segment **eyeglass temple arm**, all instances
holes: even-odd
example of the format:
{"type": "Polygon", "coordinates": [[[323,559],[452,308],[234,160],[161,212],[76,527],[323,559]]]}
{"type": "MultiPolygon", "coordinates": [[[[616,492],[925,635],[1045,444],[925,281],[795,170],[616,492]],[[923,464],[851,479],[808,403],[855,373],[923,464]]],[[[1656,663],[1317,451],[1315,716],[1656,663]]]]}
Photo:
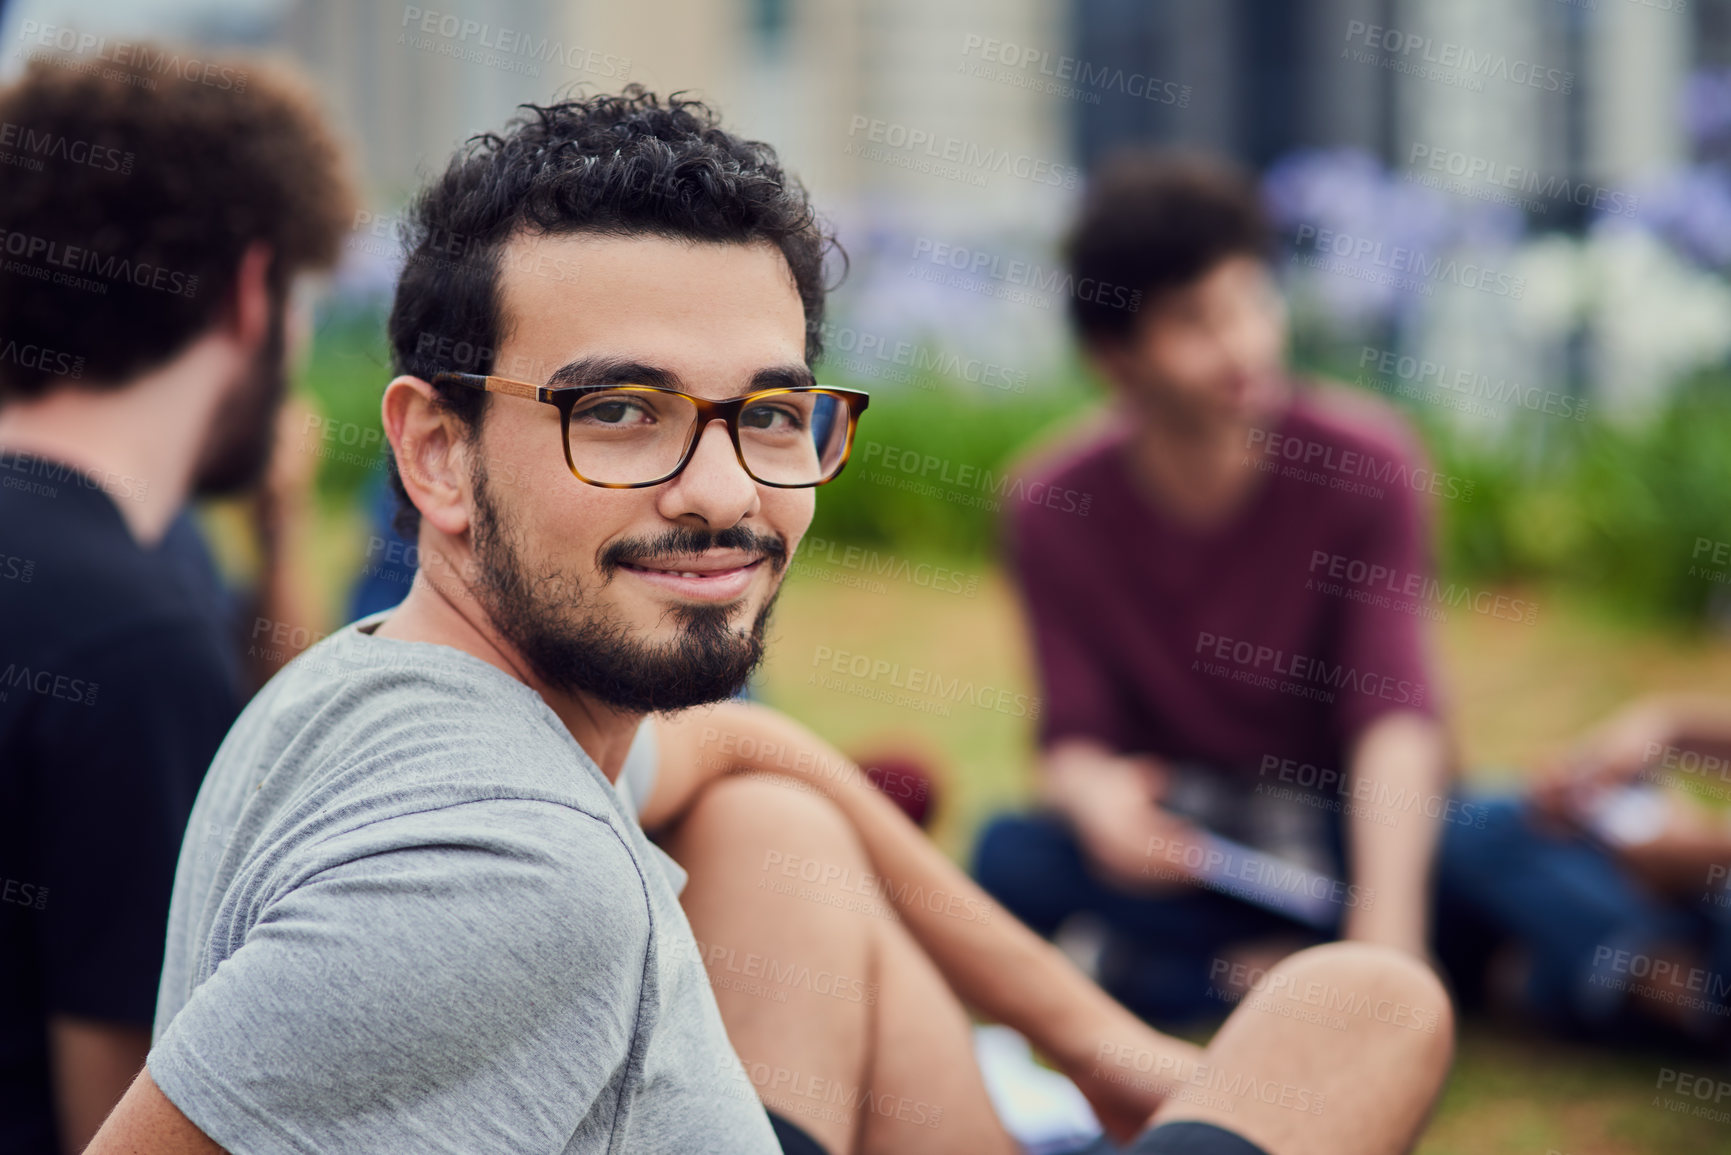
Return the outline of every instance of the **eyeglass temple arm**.
{"type": "Polygon", "coordinates": [[[484,387],[487,391],[525,398],[532,400],[540,400],[540,387],[503,377],[489,375],[483,378],[484,387]]]}
{"type": "Polygon", "coordinates": [[[500,376],[446,371],[433,376],[433,383],[452,383],[480,391],[499,393],[534,400],[541,400],[541,387],[500,376]]]}

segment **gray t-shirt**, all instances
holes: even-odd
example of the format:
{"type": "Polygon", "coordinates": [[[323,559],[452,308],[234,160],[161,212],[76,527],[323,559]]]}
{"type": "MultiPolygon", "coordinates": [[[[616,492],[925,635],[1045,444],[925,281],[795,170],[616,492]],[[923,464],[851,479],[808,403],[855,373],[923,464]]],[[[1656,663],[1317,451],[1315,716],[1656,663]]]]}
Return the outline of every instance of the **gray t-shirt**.
{"type": "Polygon", "coordinates": [[[643,835],[628,806],[537,693],[483,661],[448,647],[370,636],[382,614],[342,629],[287,666],[247,707],[222,745],[199,794],[178,862],[149,1071],[165,1095],[215,1142],[235,1152],[778,1152],[766,1115],[727,1038],[676,891],[684,876],[643,835]]]}

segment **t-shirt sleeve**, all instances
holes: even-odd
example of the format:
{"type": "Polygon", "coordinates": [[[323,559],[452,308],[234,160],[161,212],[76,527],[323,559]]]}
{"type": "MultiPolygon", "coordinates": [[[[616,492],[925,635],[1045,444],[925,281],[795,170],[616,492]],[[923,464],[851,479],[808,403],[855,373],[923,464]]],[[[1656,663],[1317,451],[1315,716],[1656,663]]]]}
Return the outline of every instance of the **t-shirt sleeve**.
{"type": "MultiPolygon", "coordinates": [[[[1385,589],[1414,591],[1388,597],[1385,605],[1357,599],[1340,600],[1339,661],[1358,675],[1357,689],[1340,693],[1334,722],[1343,750],[1349,748],[1372,722],[1388,712],[1413,711],[1435,716],[1440,713],[1425,615],[1408,611],[1431,605],[1426,591],[1434,578],[1427,496],[1404,485],[1387,486],[1381,497],[1364,501],[1365,518],[1358,526],[1356,540],[1342,551],[1351,558],[1363,560],[1372,572],[1383,566],[1385,589]]],[[[1424,465],[1424,457],[1412,451],[1406,458],[1415,469],[1424,465]]]]}
{"type": "Polygon", "coordinates": [[[599,819],[550,803],[499,799],[445,808],[373,824],[322,849],[343,855],[268,900],[243,945],[194,991],[149,1055],[148,1068],[165,1095],[216,1143],[236,1152],[561,1151],[585,1124],[606,1135],[625,1080],[638,1014],[649,935],[649,907],[641,875],[616,831],[599,819]]]}
{"type": "Polygon", "coordinates": [[[1032,642],[1040,696],[1038,735],[1043,748],[1067,738],[1091,739],[1119,751],[1130,741],[1115,680],[1104,666],[1101,647],[1091,643],[1086,620],[1091,597],[1073,549],[1056,540],[1039,507],[1017,507],[1010,524],[1008,550],[1032,642]]]}
{"type": "Polygon", "coordinates": [[[182,622],[143,629],[92,652],[68,654],[53,670],[34,672],[43,691],[33,726],[34,801],[32,810],[43,889],[40,967],[47,1011],[112,1022],[150,1024],[157,993],[174,872],[186,824],[203,776],[240,706],[210,637],[182,622]]]}

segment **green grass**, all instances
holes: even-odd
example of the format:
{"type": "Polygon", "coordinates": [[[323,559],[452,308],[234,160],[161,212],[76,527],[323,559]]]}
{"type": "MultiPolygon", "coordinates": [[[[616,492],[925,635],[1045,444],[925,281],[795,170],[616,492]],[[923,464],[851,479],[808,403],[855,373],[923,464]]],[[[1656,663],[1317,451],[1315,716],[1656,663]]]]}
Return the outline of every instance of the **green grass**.
{"type": "Polygon", "coordinates": [[[1418,1152],[1424,1155],[1540,1155],[1553,1151],[1569,1155],[1660,1155],[1705,1155],[1731,1150],[1731,1123],[1675,1113],[1658,1104],[1695,1103],[1694,1099],[1655,1089],[1662,1068],[1722,1077],[1708,1066],[1655,1053],[1628,1053],[1578,1047],[1526,1037],[1481,1023],[1469,1023],[1461,1032],[1454,1071],[1418,1152]]]}

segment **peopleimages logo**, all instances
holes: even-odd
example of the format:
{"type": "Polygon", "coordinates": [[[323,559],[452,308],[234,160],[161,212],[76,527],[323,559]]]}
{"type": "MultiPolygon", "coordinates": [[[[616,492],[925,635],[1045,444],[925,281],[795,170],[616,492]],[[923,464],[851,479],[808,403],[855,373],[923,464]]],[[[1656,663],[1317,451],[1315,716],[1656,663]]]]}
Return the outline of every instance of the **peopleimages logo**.
{"type": "Polygon", "coordinates": [[[0,252],[24,262],[41,261],[46,265],[66,272],[49,274],[51,270],[8,261],[7,270],[28,275],[37,271],[42,279],[106,293],[107,285],[69,276],[73,273],[87,274],[114,282],[128,282],[136,286],[188,297],[195,296],[199,277],[113,254],[103,254],[92,248],[19,232],[0,229],[0,252]]]}
{"type": "Polygon", "coordinates": [[[1320,258],[1332,256],[1389,274],[1412,274],[1420,280],[1450,284],[1517,300],[1524,296],[1525,278],[1498,271],[1473,261],[1462,261],[1453,257],[1432,256],[1421,250],[1389,245],[1382,241],[1301,223],[1295,235],[1295,244],[1302,248],[1308,244],[1314,251],[1303,255],[1320,258]]]}
{"type": "Polygon", "coordinates": [[[1341,57],[1481,91],[1485,80],[1492,79],[1564,94],[1573,92],[1574,73],[1497,53],[1413,32],[1350,20],[1346,32],[1347,45],[1341,49],[1341,57]]]}
{"type": "Polygon", "coordinates": [[[0,344],[0,363],[13,363],[24,369],[57,376],[81,378],[85,359],[41,345],[8,340],[0,344]]]}
{"type": "Polygon", "coordinates": [[[815,647],[807,684],[946,716],[950,704],[964,704],[1016,717],[1040,717],[1041,699],[1005,687],[993,686],[929,669],[820,645],[815,647]]]}
{"type": "MultiPolygon", "coordinates": [[[[881,145],[900,152],[979,171],[979,175],[989,174],[1006,175],[1036,183],[1073,190],[1082,186],[1081,169],[1009,150],[986,146],[954,136],[941,136],[929,130],[856,114],[851,118],[848,136],[856,139],[863,136],[866,145],[881,145]]],[[[852,154],[875,160],[887,158],[862,152],[856,142],[847,149],[852,154]]]]}
{"type": "MultiPolygon", "coordinates": [[[[18,39],[36,46],[141,72],[173,76],[190,83],[196,83],[226,91],[244,92],[250,79],[246,71],[189,56],[183,59],[179,51],[157,45],[115,41],[91,33],[25,19],[21,23],[18,39]]],[[[126,78],[154,92],[155,79],[142,76],[126,78]]],[[[50,63],[60,67],[77,66],[77,60],[50,59],[50,63]]],[[[115,72],[113,77],[120,78],[125,74],[115,72]]]]}
{"type": "MultiPolygon", "coordinates": [[[[979,576],[929,562],[917,562],[891,554],[882,554],[868,547],[809,536],[801,545],[796,561],[788,569],[807,572],[815,568],[812,563],[821,563],[840,569],[853,571],[862,579],[885,579],[899,581],[940,592],[954,593],[971,598],[976,595],[980,582],[979,576]]],[[[873,582],[867,587],[883,593],[882,582],[873,582]]],[[[838,584],[854,585],[850,580],[838,584]]]]}
{"type": "Polygon", "coordinates": [[[8,690],[20,690],[44,697],[90,706],[96,703],[99,683],[43,669],[37,669],[9,662],[0,672],[0,701],[4,701],[8,690]]]}
{"type": "Polygon", "coordinates": [[[968,275],[1042,293],[1070,296],[1104,306],[1136,312],[1141,304],[1142,291],[1085,277],[1079,280],[1066,270],[1045,268],[1038,263],[1014,258],[1006,260],[1000,254],[937,241],[927,237],[917,237],[912,253],[915,263],[924,261],[968,275]]]}
{"type": "Polygon", "coordinates": [[[1376,562],[1321,550],[1313,550],[1304,589],[1435,620],[1447,620],[1441,609],[1465,607],[1483,616],[1530,625],[1537,623],[1537,604],[1518,597],[1450,582],[1446,584],[1428,573],[1402,570],[1376,562]]]}
{"type": "MultiPolygon", "coordinates": [[[[1031,45],[1019,45],[970,33],[964,40],[963,58],[977,55],[980,61],[1019,71],[1033,69],[1040,76],[1052,78],[1048,81],[1020,85],[1095,104],[1100,103],[1099,93],[1108,91],[1155,103],[1186,107],[1192,98],[1190,86],[1045,50],[1031,45]]],[[[965,58],[960,71],[1002,81],[1008,78],[973,66],[965,58]]]]}
{"type": "Polygon", "coordinates": [[[1007,392],[1027,393],[1029,375],[1026,370],[932,348],[902,339],[890,339],[881,334],[866,332],[826,320],[818,323],[817,330],[824,344],[826,368],[835,359],[850,371],[879,378],[889,375],[903,381],[924,380],[934,376],[957,380],[1007,392]]]}
{"type": "Polygon", "coordinates": [[[37,910],[45,910],[49,888],[9,878],[0,879],[0,901],[37,910]]]}
{"type": "Polygon", "coordinates": [[[887,474],[900,473],[908,480],[924,482],[937,481],[957,491],[977,490],[989,509],[996,511],[1001,500],[1038,505],[1061,512],[1089,516],[1093,494],[1036,480],[1030,481],[1021,474],[1010,471],[997,472],[970,463],[959,463],[911,448],[905,448],[869,439],[861,444],[861,464],[875,464],[887,474]]]}
{"type": "MultiPolygon", "coordinates": [[[[1489,812],[1486,806],[1440,794],[1425,792],[1381,780],[1274,754],[1263,754],[1259,767],[1259,778],[1271,778],[1295,788],[1282,796],[1303,805],[1306,798],[1326,802],[1345,802],[1359,804],[1346,807],[1346,812],[1364,814],[1384,825],[1398,825],[1395,815],[1417,812],[1430,819],[1484,829],[1489,812]]],[[[1267,782],[1259,782],[1254,793],[1268,796],[1277,788],[1267,782]]],[[[1340,811],[1338,805],[1318,808],[1340,811]]]]}
{"type": "MultiPolygon", "coordinates": [[[[1541,214],[1546,212],[1546,200],[1562,200],[1612,215],[1635,216],[1639,206],[1639,198],[1631,194],[1582,181],[1544,174],[1527,167],[1507,164],[1485,157],[1418,141],[1410,148],[1408,164],[1412,169],[1422,164],[1434,173],[1444,174],[1468,185],[1483,184],[1489,188],[1529,194],[1538,199],[1528,203],[1519,198],[1513,200],[1541,214]]],[[[1474,197],[1475,192],[1446,183],[1419,180],[1424,183],[1474,197]]],[[[1412,181],[1430,174],[1411,172],[1409,167],[1407,179],[1412,181]]]]}
{"type": "Polygon", "coordinates": [[[1301,472],[1284,474],[1326,484],[1331,488],[1378,497],[1384,496],[1380,486],[1401,487],[1454,500],[1471,501],[1475,488],[1475,482],[1422,467],[1413,467],[1403,460],[1344,448],[1335,444],[1255,427],[1248,432],[1246,449],[1260,454],[1247,463],[1271,473],[1283,460],[1301,472]]]}
{"type": "Polygon", "coordinates": [[[1192,671],[1333,704],[1336,692],[1345,690],[1405,705],[1423,706],[1425,696],[1425,685],[1279,648],[1200,631],[1193,652],[1192,671]]]}
{"type": "MultiPolygon", "coordinates": [[[[1394,387],[1396,394],[1429,401],[1451,408],[1464,408],[1481,399],[1504,409],[1517,406],[1532,411],[1578,421],[1586,421],[1590,399],[1528,385],[1465,368],[1453,368],[1445,364],[1369,345],[1361,346],[1359,369],[1369,368],[1384,378],[1396,378],[1401,384],[1394,387]]],[[[1502,410],[1481,406],[1476,408],[1488,415],[1502,410]]]]}
{"type": "Polygon", "coordinates": [[[536,64],[558,63],[573,71],[585,71],[604,78],[624,81],[632,66],[631,59],[563,43],[553,38],[410,5],[404,7],[398,44],[472,63],[482,64],[536,78],[541,74],[536,64]],[[411,37],[415,32],[436,40],[411,37]]]}
{"type": "Polygon", "coordinates": [[[43,171],[42,158],[88,166],[100,170],[129,174],[133,169],[134,153],[112,147],[97,145],[48,130],[41,130],[8,121],[0,122],[0,163],[13,164],[34,171],[43,171]]]}

